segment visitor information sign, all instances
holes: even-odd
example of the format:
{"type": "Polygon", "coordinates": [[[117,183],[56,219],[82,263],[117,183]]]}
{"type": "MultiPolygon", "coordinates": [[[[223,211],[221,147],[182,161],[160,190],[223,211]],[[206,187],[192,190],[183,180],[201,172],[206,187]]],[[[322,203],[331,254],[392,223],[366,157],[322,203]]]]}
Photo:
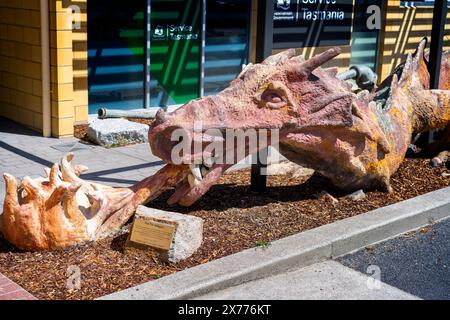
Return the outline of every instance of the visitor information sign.
{"type": "Polygon", "coordinates": [[[344,45],[350,44],[352,27],[353,7],[353,0],[274,0],[274,32],[273,39],[274,49],[327,46],[344,45]]]}

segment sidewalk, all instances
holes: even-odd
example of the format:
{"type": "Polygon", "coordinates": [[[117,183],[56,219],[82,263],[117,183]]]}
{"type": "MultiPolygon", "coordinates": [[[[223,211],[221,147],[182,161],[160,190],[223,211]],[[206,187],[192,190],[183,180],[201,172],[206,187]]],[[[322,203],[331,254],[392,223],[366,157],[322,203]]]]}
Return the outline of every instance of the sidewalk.
{"type": "MultiPolygon", "coordinates": [[[[43,167],[50,167],[53,163],[58,162],[67,153],[71,151],[75,154],[74,163],[87,165],[90,170],[81,176],[84,179],[114,186],[129,186],[153,174],[163,166],[162,161],[152,155],[148,144],[142,144],[110,149],[106,149],[102,147],[84,144],[74,138],[66,139],[44,138],[32,131],[0,117],[0,174],[8,173],[20,179],[27,175],[35,178],[44,175],[43,167]]],[[[5,185],[1,177],[0,190],[0,205],[2,208],[5,192],[5,185]]]]}
{"type": "Polygon", "coordinates": [[[0,273],[0,301],[5,300],[37,300],[35,297],[18,285],[0,273]]]}
{"type": "Polygon", "coordinates": [[[373,279],[366,275],[353,270],[335,261],[327,261],[311,265],[311,266],[246,283],[233,287],[201,296],[194,300],[415,300],[419,298],[405,292],[382,282],[376,284],[373,279]]]}

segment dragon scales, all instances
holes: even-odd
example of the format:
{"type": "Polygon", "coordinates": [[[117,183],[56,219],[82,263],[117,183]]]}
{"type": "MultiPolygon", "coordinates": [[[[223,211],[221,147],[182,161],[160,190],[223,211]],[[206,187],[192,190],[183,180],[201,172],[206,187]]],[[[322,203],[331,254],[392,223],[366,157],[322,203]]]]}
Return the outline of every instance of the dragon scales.
{"type": "MultiPolygon", "coordinates": [[[[227,149],[227,139],[209,135],[211,128],[222,133],[228,130],[277,130],[279,139],[279,151],[288,159],[302,166],[316,170],[337,186],[345,190],[372,189],[376,188],[391,192],[390,177],[401,165],[414,134],[448,126],[450,119],[450,59],[448,51],[442,57],[440,90],[431,90],[424,39],[414,55],[409,54],[405,62],[373,92],[365,91],[353,92],[350,83],[336,79],[337,68],[324,69],[320,67],[340,54],[340,48],[331,49],[308,60],[295,55],[295,50],[288,50],[270,57],[260,64],[247,66],[228,88],[216,95],[193,100],[170,114],[159,111],[149,133],[149,141],[153,152],[168,164],[156,174],[129,188],[113,188],[82,180],[78,177],[85,167],[71,165],[72,154],[61,161],[61,171],[57,165],[47,171],[47,178],[35,180],[25,177],[19,187],[14,177],[4,174],[7,191],[0,223],[0,230],[8,241],[20,248],[28,250],[44,250],[61,248],[110,235],[127,222],[139,204],[146,204],[168,188],[176,187],[168,203],[190,206],[208,191],[229,167],[268,145],[271,139],[254,147],[246,140],[244,154],[233,153],[232,163],[216,160],[235,150],[227,149]],[[187,137],[200,143],[202,147],[183,155],[183,164],[175,164],[172,158],[172,150],[179,143],[171,138],[175,131],[182,131],[187,137]],[[219,141],[223,146],[221,155],[206,150],[212,141],[219,141]],[[203,128],[199,135],[195,122],[202,122],[203,128]]],[[[450,132],[449,127],[443,132],[450,132]]]]}

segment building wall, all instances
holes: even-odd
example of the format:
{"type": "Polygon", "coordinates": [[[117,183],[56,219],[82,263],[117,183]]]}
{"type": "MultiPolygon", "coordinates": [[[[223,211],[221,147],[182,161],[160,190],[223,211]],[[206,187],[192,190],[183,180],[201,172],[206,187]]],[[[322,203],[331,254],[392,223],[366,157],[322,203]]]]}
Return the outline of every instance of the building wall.
{"type": "Polygon", "coordinates": [[[73,57],[73,80],[74,102],[74,114],[75,124],[80,124],[87,123],[88,119],[88,54],[87,31],[87,0],[79,0],[75,1],[71,1],[72,5],[77,5],[80,9],[79,21],[74,21],[79,24],[80,28],[73,29],[72,35],[73,57]]]}
{"type": "MultiPolygon", "coordinates": [[[[42,121],[41,43],[40,32],[40,0],[0,0],[0,115],[14,120],[38,131],[42,131],[42,121]]],[[[87,50],[87,0],[49,0],[50,12],[51,82],[52,135],[58,137],[73,136],[73,124],[86,123],[88,115],[87,50]],[[73,28],[73,22],[79,23],[80,28],[73,28]],[[79,15],[74,7],[81,10],[79,15]]],[[[433,7],[401,8],[399,0],[387,0],[387,3],[380,43],[379,68],[380,81],[391,73],[395,67],[405,59],[406,54],[415,50],[420,40],[425,36],[430,36],[433,12],[433,7]]],[[[338,66],[342,71],[350,65],[350,46],[344,46],[342,55],[327,66],[338,66]]],[[[256,25],[257,0],[253,0],[253,11],[251,43],[252,51],[252,60],[254,60],[257,30],[256,25]]],[[[329,48],[297,48],[298,53],[309,58],[329,48]]],[[[445,40],[445,47],[450,50],[450,35],[445,40]]],[[[450,31],[450,24],[445,29],[450,31]]]]}
{"type": "Polygon", "coordinates": [[[52,117],[51,121],[52,125],[52,135],[58,137],[73,136],[73,125],[75,120],[73,82],[73,58],[71,12],[68,8],[70,1],[56,0],[50,2],[50,45],[51,67],[51,91],[52,117]]]}
{"type": "MultiPolygon", "coordinates": [[[[0,115],[11,119],[35,130],[42,132],[43,123],[42,114],[41,50],[40,9],[40,0],[0,0],[0,115]]],[[[73,125],[87,122],[88,115],[87,72],[87,59],[86,0],[71,1],[67,0],[49,0],[49,7],[51,78],[51,110],[52,135],[56,137],[73,136],[73,125]],[[81,15],[73,14],[72,6],[81,9],[81,15]],[[73,29],[73,21],[79,19],[80,28],[73,29]]]]}
{"type": "Polygon", "coordinates": [[[6,117],[38,131],[42,131],[42,107],[41,58],[40,35],[40,0],[17,1],[7,0],[0,0],[0,116],[6,117]]]}
{"type": "MultiPolygon", "coordinates": [[[[257,31],[257,25],[258,0],[252,0],[252,26],[251,43],[250,42],[251,49],[251,61],[254,63],[256,59],[256,51],[257,31]]],[[[351,46],[349,45],[347,46],[341,46],[343,51],[341,55],[335,59],[324,66],[325,67],[338,67],[340,71],[344,71],[348,69],[350,62],[351,46]]],[[[309,59],[316,55],[325,51],[332,47],[306,47],[304,48],[295,48],[298,55],[303,55],[307,59],[309,59]]],[[[283,51],[284,50],[273,50],[273,54],[283,51]]]]}
{"type": "Polygon", "coordinates": [[[51,1],[50,10],[51,55],[52,107],[52,134],[57,137],[72,136],[75,124],[87,123],[88,117],[87,64],[87,17],[86,12],[87,4],[87,0],[78,0],[76,1],[64,0],[51,1]]]}
{"type": "MultiPolygon", "coordinates": [[[[422,7],[410,8],[400,7],[400,0],[388,0],[387,3],[385,22],[382,32],[379,62],[380,67],[378,73],[381,75],[380,80],[385,78],[392,73],[396,66],[406,59],[406,55],[415,51],[419,43],[423,37],[428,37],[430,41],[432,25],[433,11],[433,7],[422,7]]],[[[450,36],[446,36],[444,45],[446,49],[450,49],[450,36]]],[[[447,16],[447,21],[450,23],[450,11],[447,16]]],[[[450,24],[447,24],[445,29],[450,31],[450,24]]]]}

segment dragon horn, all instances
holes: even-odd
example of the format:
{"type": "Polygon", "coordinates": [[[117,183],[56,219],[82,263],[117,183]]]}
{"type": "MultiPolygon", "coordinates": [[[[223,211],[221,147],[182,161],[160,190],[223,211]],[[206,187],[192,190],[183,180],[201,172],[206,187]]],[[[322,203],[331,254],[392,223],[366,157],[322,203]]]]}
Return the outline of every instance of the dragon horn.
{"type": "Polygon", "coordinates": [[[300,73],[306,76],[308,76],[316,69],[334,58],[342,53],[342,52],[341,48],[337,47],[328,50],[311,58],[300,65],[300,73]]]}
{"type": "Polygon", "coordinates": [[[26,198],[35,199],[39,198],[40,192],[39,186],[37,182],[32,179],[28,176],[25,176],[22,180],[22,185],[24,189],[27,193],[28,197],[26,198]]]}
{"type": "Polygon", "coordinates": [[[78,183],[82,183],[82,180],[79,178],[71,164],[71,160],[72,161],[74,156],[73,153],[69,153],[61,159],[61,164],[62,180],[66,182],[72,183],[73,182],[78,183]]]}
{"type": "Polygon", "coordinates": [[[19,205],[18,198],[18,183],[16,179],[12,175],[5,173],[3,176],[5,181],[6,187],[6,191],[5,204],[7,203],[10,205],[14,206],[19,205]]]}
{"type": "Polygon", "coordinates": [[[63,203],[65,215],[68,220],[72,223],[75,223],[83,220],[84,218],[83,214],[80,211],[78,205],[76,194],[83,184],[76,182],[67,187],[67,188],[63,198],[63,203]]]}
{"type": "Polygon", "coordinates": [[[12,175],[5,173],[3,176],[5,181],[6,187],[6,193],[3,207],[4,211],[2,215],[0,215],[0,234],[6,234],[5,231],[7,227],[6,221],[15,221],[15,218],[14,218],[16,210],[20,208],[20,205],[18,201],[18,183],[16,179],[12,175]]]}
{"type": "Polygon", "coordinates": [[[59,168],[58,164],[55,163],[52,167],[49,173],[49,181],[51,186],[55,186],[58,184],[59,178],[59,168]]]}
{"type": "Polygon", "coordinates": [[[59,185],[59,186],[55,188],[50,197],[47,199],[46,204],[46,208],[49,209],[61,203],[63,198],[64,197],[68,187],[65,185],[59,185]]]}
{"type": "Polygon", "coordinates": [[[265,59],[262,64],[267,65],[275,66],[295,56],[295,49],[289,49],[276,54],[271,56],[265,59]]]}
{"type": "Polygon", "coordinates": [[[414,54],[414,66],[417,68],[420,64],[421,60],[425,58],[425,49],[427,45],[428,41],[428,40],[426,37],[421,40],[417,49],[415,53],[414,54]]]}

